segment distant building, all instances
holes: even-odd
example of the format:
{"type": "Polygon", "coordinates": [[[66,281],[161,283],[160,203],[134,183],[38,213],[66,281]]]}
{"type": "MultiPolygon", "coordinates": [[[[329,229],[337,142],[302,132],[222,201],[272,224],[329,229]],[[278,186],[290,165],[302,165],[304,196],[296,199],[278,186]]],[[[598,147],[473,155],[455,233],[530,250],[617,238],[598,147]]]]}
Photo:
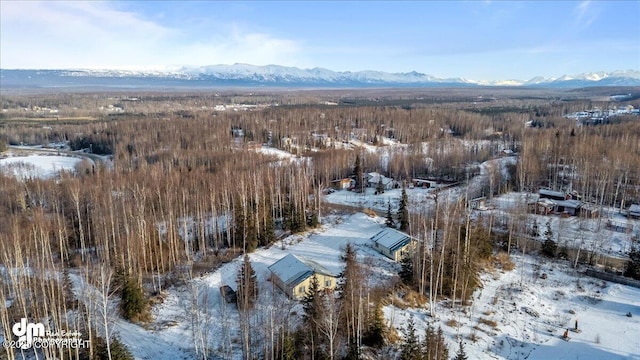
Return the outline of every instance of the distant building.
{"type": "Polygon", "coordinates": [[[415,178],[411,180],[413,181],[412,182],[415,187],[424,188],[429,188],[434,187],[438,184],[437,183],[436,181],[424,179],[415,178]]]}
{"type": "Polygon", "coordinates": [[[486,197],[479,197],[477,198],[476,198],[469,200],[469,205],[471,208],[472,209],[477,210],[482,209],[482,210],[486,209],[486,197]]]}
{"type": "Polygon", "coordinates": [[[302,299],[306,294],[311,282],[312,277],[315,275],[319,283],[321,289],[328,289],[332,290],[336,288],[338,274],[332,273],[322,266],[314,261],[306,259],[302,259],[292,254],[288,254],[268,267],[272,274],[271,278],[274,284],[277,286],[288,296],[295,299],[302,299]]]}
{"type": "Polygon", "coordinates": [[[370,239],[374,242],[373,248],[382,254],[391,259],[398,262],[406,255],[410,254],[415,248],[417,242],[415,238],[413,238],[407,234],[391,228],[385,228],[370,239]]]}
{"type": "Polygon", "coordinates": [[[355,180],[350,178],[345,178],[341,179],[337,179],[332,181],[331,184],[334,189],[339,190],[344,190],[349,189],[354,186],[355,186],[355,180]]]}
{"type": "MultiPolygon", "coordinates": [[[[546,215],[554,213],[559,214],[565,214],[571,216],[579,216],[582,209],[583,203],[579,200],[571,199],[571,195],[566,195],[561,192],[542,189],[540,191],[540,197],[537,202],[528,204],[530,211],[536,214],[546,215]]],[[[594,211],[590,206],[588,213],[589,217],[597,217],[597,211],[594,211]]]]}
{"type": "Polygon", "coordinates": [[[384,190],[390,190],[394,188],[396,183],[392,178],[385,177],[385,176],[376,172],[372,172],[367,174],[367,183],[368,187],[376,188],[381,180],[384,190]]]}
{"type": "Polygon", "coordinates": [[[567,198],[566,194],[563,192],[550,190],[548,189],[540,189],[539,192],[540,199],[546,198],[554,200],[566,200],[567,198]]]}
{"type": "Polygon", "coordinates": [[[562,200],[564,201],[554,200],[554,213],[561,213],[567,214],[573,216],[578,216],[580,213],[582,205],[582,202],[578,200],[562,200]]]}

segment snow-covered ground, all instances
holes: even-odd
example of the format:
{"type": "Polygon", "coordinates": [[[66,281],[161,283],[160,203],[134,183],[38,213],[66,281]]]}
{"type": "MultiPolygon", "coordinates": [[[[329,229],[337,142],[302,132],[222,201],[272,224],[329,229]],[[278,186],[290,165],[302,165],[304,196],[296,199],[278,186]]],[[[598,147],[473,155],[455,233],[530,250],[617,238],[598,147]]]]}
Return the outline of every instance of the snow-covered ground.
{"type": "MultiPolygon", "coordinates": [[[[349,206],[359,208],[366,208],[375,210],[381,213],[386,213],[389,203],[391,204],[392,214],[396,213],[401,197],[401,189],[395,189],[387,190],[382,194],[375,195],[376,188],[366,188],[363,193],[358,193],[346,190],[341,190],[325,195],[323,199],[329,203],[349,206]]],[[[411,212],[423,212],[435,206],[433,192],[434,188],[422,189],[424,188],[407,188],[406,190],[409,201],[409,208],[411,212]]]]}
{"type": "MultiPolygon", "coordinates": [[[[427,324],[442,327],[452,356],[457,349],[458,338],[463,338],[468,359],[640,359],[640,290],[583,276],[564,262],[556,262],[527,255],[514,255],[515,270],[509,271],[496,270],[481,276],[483,286],[473,294],[473,303],[452,310],[446,300],[436,304],[437,319],[431,318],[426,307],[401,309],[392,305],[384,307],[385,320],[401,333],[409,316],[413,315],[419,334],[423,336],[427,324]],[[561,338],[564,331],[575,326],[577,319],[581,332],[569,332],[570,341],[561,338]]],[[[213,358],[242,359],[239,313],[235,306],[224,302],[219,291],[220,286],[228,285],[235,289],[237,273],[242,261],[240,257],[211,272],[163,290],[163,301],[152,308],[153,321],[143,327],[126,321],[116,316],[117,297],[112,297],[109,306],[109,327],[132,352],[137,359],[188,359],[197,357],[194,348],[205,345],[213,358]],[[203,338],[202,344],[193,340],[203,338]]],[[[290,236],[268,248],[260,248],[249,256],[257,277],[260,295],[253,317],[257,322],[268,320],[267,316],[292,316],[294,325],[302,310],[300,304],[290,300],[270,282],[268,266],[290,253],[315,261],[335,273],[340,273],[344,265],[340,258],[346,244],[352,243],[358,251],[358,260],[373,271],[367,281],[371,286],[383,284],[397,276],[400,266],[372,249],[370,238],[384,226],[384,218],[358,213],[346,216],[331,214],[323,218],[323,225],[317,230],[290,236]]],[[[78,299],[95,310],[95,319],[100,320],[101,301],[98,290],[86,282],[80,273],[71,272],[73,290],[78,299]]]]}
{"type": "Polygon", "coordinates": [[[263,146],[256,150],[259,153],[279,159],[275,164],[279,166],[283,166],[293,162],[299,164],[305,163],[311,161],[310,157],[301,156],[297,156],[291,153],[274,147],[263,146]]]}
{"type": "Polygon", "coordinates": [[[73,171],[76,165],[84,160],[76,157],[41,154],[34,154],[26,156],[14,156],[0,159],[0,171],[7,173],[22,179],[29,178],[40,178],[44,179],[54,177],[59,171],[73,171]]]}
{"type": "Polygon", "coordinates": [[[493,205],[494,209],[485,213],[493,213],[498,223],[503,223],[510,219],[515,220],[519,217],[523,217],[523,222],[527,224],[527,235],[531,236],[533,224],[537,224],[539,236],[533,238],[541,241],[545,240],[545,233],[548,223],[552,234],[551,238],[558,243],[560,247],[564,246],[576,249],[580,248],[585,251],[591,251],[614,256],[625,257],[632,245],[632,237],[640,233],[640,221],[626,218],[615,209],[605,207],[602,212],[602,216],[595,218],[571,217],[562,217],[558,215],[540,215],[528,213],[527,208],[527,202],[538,199],[538,194],[522,193],[515,192],[501,195],[489,201],[488,204],[493,205]],[[628,228],[630,232],[619,232],[609,229],[606,225],[608,221],[628,228]]]}
{"type": "Polygon", "coordinates": [[[546,259],[529,256],[516,255],[512,257],[516,267],[513,271],[489,273],[482,275],[483,288],[474,292],[472,305],[452,311],[446,303],[438,303],[436,311],[437,319],[431,318],[425,309],[402,309],[388,305],[384,309],[386,319],[401,331],[412,313],[419,334],[423,336],[428,323],[443,329],[452,355],[458,348],[458,339],[462,337],[468,359],[599,359],[640,359],[640,289],[630,287],[583,276],[563,262],[550,262],[546,259]],[[567,329],[574,329],[577,321],[580,332],[569,331],[569,341],[562,340],[562,336],[567,329]]]}
{"type": "MultiPolygon", "coordinates": [[[[194,357],[194,333],[199,333],[206,338],[211,354],[226,359],[242,359],[240,348],[239,312],[234,305],[226,304],[222,299],[219,289],[224,284],[236,289],[236,277],[243,259],[237,258],[210,273],[190,280],[185,284],[165,290],[164,301],[152,309],[154,321],[145,328],[119,319],[112,319],[111,328],[138,359],[177,359],[194,357]]],[[[331,272],[340,273],[344,265],[340,258],[347,243],[353,244],[358,252],[358,260],[373,270],[368,280],[372,286],[395,277],[399,266],[372,249],[369,239],[384,226],[384,218],[373,218],[361,213],[345,217],[333,215],[324,218],[325,222],[321,228],[304,234],[290,236],[268,248],[261,248],[250,254],[250,259],[258,280],[260,297],[255,313],[265,314],[270,311],[283,312],[283,306],[298,314],[302,311],[299,304],[287,299],[269,280],[268,266],[290,253],[317,262],[331,272]]],[[[73,278],[77,295],[95,292],[77,276],[73,278]]]]}

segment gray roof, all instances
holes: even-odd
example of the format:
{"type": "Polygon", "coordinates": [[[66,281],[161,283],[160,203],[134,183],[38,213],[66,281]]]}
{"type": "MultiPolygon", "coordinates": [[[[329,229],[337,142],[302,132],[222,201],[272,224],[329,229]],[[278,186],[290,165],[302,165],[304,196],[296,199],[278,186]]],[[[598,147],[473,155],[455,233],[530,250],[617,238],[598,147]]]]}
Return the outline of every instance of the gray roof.
{"type": "Polygon", "coordinates": [[[550,196],[559,197],[565,197],[565,195],[563,192],[550,190],[548,189],[540,189],[539,192],[540,195],[550,196]]]}
{"type": "Polygon", "coordinates": [[[554,203],[558,206],[562,206],[572,208],[580,208],[582,204],[582,202],[578,200],[555,200],[554,203]]]}
{"type": "Polygon", "coordinates": [[[337,276],[319,264],[314,261],[306,259],[303,260],[292,254],[288,254],[268,267],[270,271],[280,279],[284,283],[288,286],[294,286],[302,282],[316,273],[327,275],[334,277],[337,276]]]}
{"type": "Polygon", "coordinates": [[[378,183],[382,178],[382,182],[385,186],[386,185],[392,182],[394,180],[391,178],[385,177],[385,176],[376,172],[371,172],[373,173],[368,173],[368,182],[371,183],[378,183]]]}
{"type": "Polygon", "coordinates": [[[392,228],[385,228],[372,237],[371,240],[380,245],[387,248],[393,252],[400,248],[404,247],[406,245],[411,241],[411,237],[407,234],[396,230],[392,228]]]}

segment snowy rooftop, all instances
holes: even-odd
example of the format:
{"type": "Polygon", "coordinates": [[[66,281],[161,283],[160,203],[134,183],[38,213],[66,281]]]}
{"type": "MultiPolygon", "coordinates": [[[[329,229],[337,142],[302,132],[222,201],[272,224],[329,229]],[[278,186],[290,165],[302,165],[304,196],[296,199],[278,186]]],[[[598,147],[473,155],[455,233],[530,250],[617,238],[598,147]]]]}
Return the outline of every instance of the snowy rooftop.
{"type": "Polygon", "coordinates": [[[548,189],[540,189],[539,192],[540,195],[550,196],[557,197],[564,197],[565,195],[563,192],[550,190],[548,189]]]}
{"type": "Polygon", "coordinates": [[[629,209],[629,213],[632,214],[640,214],[640,205],[636,204],[632,204],[629,209]]]}
{"type": "Polygon", "coordinates": [[[580,208],[582,204],[582,202],[578,200],[555,200],[554,202],[556,205],[561,206],[573,208],[580,208]]]}
{"type": "Polygon", "coordinates": [[[393,251],[409,243],[411,239],[409,235],[391,228],[385,228],[372,237],[371,240],[378,244],[383,246],[393,251]]]}
{"type": "Polygon", "coordinates": [[[288,286],[294,286],[298,284],[316,273],[324,274],[332,276],[336,276],[319,264],[314,261],[305,259],[304,261],[292,254],[288,254],[267,268],[288,286]]]}
{"type": "Polygon", "coordinates": [[[378,183],[382,178],[382,183],[386,185],[387,184],[393,181],[393,179],[384,176],[376,172],[373,172],[368,174],[368,182],[373,183],[378,183]]]}

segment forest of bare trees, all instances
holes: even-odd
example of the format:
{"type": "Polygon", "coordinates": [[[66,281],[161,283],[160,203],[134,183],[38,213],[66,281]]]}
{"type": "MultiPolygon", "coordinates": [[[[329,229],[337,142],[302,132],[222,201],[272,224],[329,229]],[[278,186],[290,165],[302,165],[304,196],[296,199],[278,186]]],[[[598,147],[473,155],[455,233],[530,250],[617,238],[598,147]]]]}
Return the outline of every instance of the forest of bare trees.
{"type": "MultiPolygon", "coordinates": [[[[469,169],[510,149],[519,155],[511,180],[492,183],[490,192],[533,191],[543,187],[575,193],[599,205],[623,209],[640,200],[640,121],[634,116],[614,124],[580,127],[562,115],[595,105],[606,107],[611,103],[574,99],[506,97],[487,103],[467,94],[458,96],[429,94],[418,100],[405,94],[382,96],[365,96],[362,105],[322,106],[317,103],[343,94],[305,93],[296,94],[179,94],[157,93],[131,94],[132,101],[101,93],[20,95],[2,96],[2,107],[7,110],[0,119],[0,153],[9,145],[44,145],[66,141],[72,150],[84,149],[103,158],[75,173],[64,172],[54,179],[19,179],[0,172],[0,297],[11,300],[10,305],[0,307],[0,320],[4,334],[11,334],[11,325],[26,317],[46,321],[54,329],[79,329],[94,344],[85,351],[43,349],[45,358],[113,358],[109,317],[116,315],[140,324],[149,320],[149,300],[169,287],[177,286],[236,257],[273,244],[279,237],[316,227],[326,208],[319,198],[333,180],[353,175],[357,157],[364,173],[376,171],[405,183],[418,176],[455,182],[468,180],[469,169]],[[352,140],[380,146],[385,138],[407,145],[383,162],[380,155],[349,145],[352,140]],[[301,157],[287,163],[254,150],[266,143],[301,157]],[[250,103],[269,105],[252,111],[226,112],[210,110],[217,104],[250,103]],[[60,109],[57,118],[26,116],[24,108],[36,106],[60,109]],[[77,301],[82,284],[90,284],[100,292],[82,294],[89,301],[77,301]],[[126,111],[116,116],[99,109],[115,103],[126,111]],[[122,299],[119,315],[107,309],[110,299],[122,299]],[[538,121],[543,127],[525,127],[526,121],[538,121]]],[[[380,310],[385,295],[361,282],[370,268],[359,265],[354,248],[345,248],[345,267],[336,296],[311,288],[303,302],[302,326],[282,320],[258,341],[251,332],[257,321],[248,315],[256,295],[248,259],[238,277],[242,289],[238,298],[241,315],[242,345],[245,358],[286,359],[359,358],[366,347],[379,349],[393,341],[380,310]]],[[[427,301],[448,298],[452,306],[466,303],[479,283],[478,274],[502,246],[490,223],[471,220],[466,202],[437,202],[433,214],[413,214],[399,226],[421,240],[413,256],[404,260],[398,286],[405,286],[427,301]]],[[[208,357],[207,344],[195,344],[197,355],[208,357]]],[[[430,329],[430,344],[440,344],[437,329],[430,329]]],[[[443,350],[426,359],[447,358],[443,350]]],[[[396,340],[398,349],[410,339],[396,340]]],[[[19,354],[9,351],[6,358],[18,358],[19,354]]]]}

